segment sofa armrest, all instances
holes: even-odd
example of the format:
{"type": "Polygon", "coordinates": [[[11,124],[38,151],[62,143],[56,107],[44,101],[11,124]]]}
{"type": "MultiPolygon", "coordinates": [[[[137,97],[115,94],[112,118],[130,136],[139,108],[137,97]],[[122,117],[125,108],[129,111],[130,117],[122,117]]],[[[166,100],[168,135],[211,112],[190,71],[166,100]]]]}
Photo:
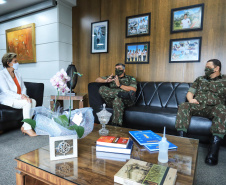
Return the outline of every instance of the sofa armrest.
{"type": "Polygon", "coordinates": [[[103,105],[104,101],[100,94],[99,93],[99,88],[104,85],[107,86],[109,86],[109,84],[105,83],[101,83],[93,82],[88,84],[88,89],[89,103],[91,107],[97,107],[103,105]]]}
{"type": "Polygon", "coordinates": [[[44,84],[42,83],[26,82],[24,82],[27,89],[27,95],[31,98],[35,99],[36,101],[36,106],[42,106],[43,102],[44,86],[44,84]]]}

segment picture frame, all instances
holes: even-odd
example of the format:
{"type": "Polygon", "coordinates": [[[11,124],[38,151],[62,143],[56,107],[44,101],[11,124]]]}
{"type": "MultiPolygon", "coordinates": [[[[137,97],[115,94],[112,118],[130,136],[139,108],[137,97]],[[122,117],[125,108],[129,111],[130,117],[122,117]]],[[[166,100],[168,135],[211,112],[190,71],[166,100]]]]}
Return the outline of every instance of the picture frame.
{"type": "Polygon", "coordinates": [[[78,157],[78,151],[77,136],[75,135],[67,135],[67,136],[49,137],[50,156],[50,160],[54,160],[65,159],[78,157]]]}
{"type": "Polygon", "coordinates": [[[17,61],[20,63],[35,63],[36,61],[36,49],[35,30],[35,23],[30,23],[32,24],[29,24],[13,28],[9,29],[5,31],[6,35],[6,47],[7,53],[10,52],[16,53],[17,55],[17,61]]]}
{"type": "Polygon", "coordinates": [[[170,40],[169,59],[169,63],[183,63],[196,62],[200,62],[201,54],[201,47],[202,37],[194,37],[192,38],[173,39],[170,40]]]}
{"type": "Polygon", "coordinates": [[[151,13],[144,13],[146,14],[142,14],[130,16],[126,17],[126,36],[127,38],[130,37],[145,36],[150,35],[151,23],[151,13]]]}
{"type": "Polygon", "coordinates": [[[150,42],[139,42],[135,43],[126,43],[125,46],[125,64],[148,64],[149,62],[149,58],[150,42]]]}
{"type": "Polygon", "coordinates": [[[109,32],[108,34],[109,26],[109,21],[107,20],[104,21],[96,22],[91,23],[91,52],[92,54],[99,53],[107,53],[108,51],[108,42],[109,32]]]}
{"type": "Polygon", "coordinates": [[[195,5],[171,9],[171,33],[185,32],[192,31],[198,31],[203,30],[203,26],[204,8],[204,4],[198,4],[196,5],[195,5]]]}

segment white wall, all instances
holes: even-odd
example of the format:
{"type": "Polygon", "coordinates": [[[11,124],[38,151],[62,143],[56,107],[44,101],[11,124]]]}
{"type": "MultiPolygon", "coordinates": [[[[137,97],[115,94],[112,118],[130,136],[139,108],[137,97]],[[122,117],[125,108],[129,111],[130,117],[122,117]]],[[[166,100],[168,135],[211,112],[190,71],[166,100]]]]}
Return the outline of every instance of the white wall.
{"type": "MultiPolygon", "coordinates": [[[[72,63],[72,7],[71,7],[60,2],[59,1],[57,7],[56,7],[39,12],[29,15],[10,21],[0,24],[0,59],[6,52],[6,41],[5,30],[16,27],[32,23],[35,23],[36,41],[36,55],[37,63],[20,64],[19,68],[19,72],[22,74],[24,81],[35,82],[40,82],[44,83],[45,87],[44,94],[44,100],[43,105],[48,107],[49,105],[50,95],[56,94],[56,90],[52,87],[49,80],[54,74],[62,68],[66,69],[69,64],[72,63]]],[[[0,67],[2,70],[2,64],[0,61],[0,67]]]]}

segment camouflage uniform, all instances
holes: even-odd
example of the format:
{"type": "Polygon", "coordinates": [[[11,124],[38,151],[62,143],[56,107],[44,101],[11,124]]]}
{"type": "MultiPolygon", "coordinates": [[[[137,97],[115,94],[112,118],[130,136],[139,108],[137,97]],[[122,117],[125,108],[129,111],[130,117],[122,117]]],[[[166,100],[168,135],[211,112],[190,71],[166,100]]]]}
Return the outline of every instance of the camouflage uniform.
{"type": "Polygon", "coordinates": [[[199,116],[206,117],[212,119],[211,131],[213,135],[217,135],[222,138],[226,133],[226,108],[225,104],[226,100],[226,75],[221,75],[213,79],[202,76],[197,78],[189,89],[188,91],[194,94],[194,98],[200,103],[196,104],[186,102],[179,105],[175,127],[179,130],[184,130],[186,133],[190,123],[191,116],[199,116]]]}
{"type": "MultiPolygon", "coordinates": [[[[118,92],[122,91],[127,92],[122,89],[121,89],[116,85],[115,81],[111,81],[113,82],[110,82],[109,87],[105,86],[101,86],[99,90],[100,95],[102,96],[106,103],[108,107],[113,107],[113,117],[112,122],[115,124],[122,125],[123,121],[123,115],[125,106],[131,106],[135,103],[132,100],[128,99],[123,99],[118,97],[118,92]]],[[[136,88],[137,88],[137,84],[136,79],[131,76],[127,75],[124,75],[124,77],[118,79],[121,85],[130,86],[136,88]]],[[[107,77],[103,77],[101,78],[106,79],[110,76],[105,76],[107,77]]]]}

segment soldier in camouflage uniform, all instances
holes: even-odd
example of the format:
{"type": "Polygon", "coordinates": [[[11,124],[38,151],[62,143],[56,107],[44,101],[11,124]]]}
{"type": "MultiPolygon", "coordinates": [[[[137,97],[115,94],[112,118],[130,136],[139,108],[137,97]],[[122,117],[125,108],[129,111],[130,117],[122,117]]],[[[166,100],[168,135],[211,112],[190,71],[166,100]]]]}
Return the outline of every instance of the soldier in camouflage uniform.
{"type": "Polygon", "coordinates": [[[126,107],[132,106],[134,104],[135,100],[135,94],[137,87],[137,83],[135,78],[131,76],[125,74],[125,65],[120,63],[117,63],[115,67],[115,78],[112,73],[112,75],[104,77],[100,77],[96,79],[96,82],[105,83],[109,83],[109,87],[105,86],[101,86],[99,90],[100,95],[102,96],[106,103],[108,107],[113,107],[113,115],[112,124],[122,126],[124,109],[126,107]]]}
{"type": "Polygon", "coordinates": [[[220,146],[220,142],[223,138],[226,133],[226,105],[225,107],[226,99],[226,76],[220,74],[221,68],[221,62],[216,59],[212,59],[207,62],[205,70],[205,75],[197,78],[189,89],[187,95],[188,102],[183,103],[179,105],[178,110],[176,122],[175,126],[178,131],[178,135],[185,136],[189,127],[191,116],[199,116],[206,117],[212,120],[211,132],[213,135],[209,149],[209,152],[206,158],[205,163],[212,165],[216,165],[218,161],[218,153],[220,146]]]}

